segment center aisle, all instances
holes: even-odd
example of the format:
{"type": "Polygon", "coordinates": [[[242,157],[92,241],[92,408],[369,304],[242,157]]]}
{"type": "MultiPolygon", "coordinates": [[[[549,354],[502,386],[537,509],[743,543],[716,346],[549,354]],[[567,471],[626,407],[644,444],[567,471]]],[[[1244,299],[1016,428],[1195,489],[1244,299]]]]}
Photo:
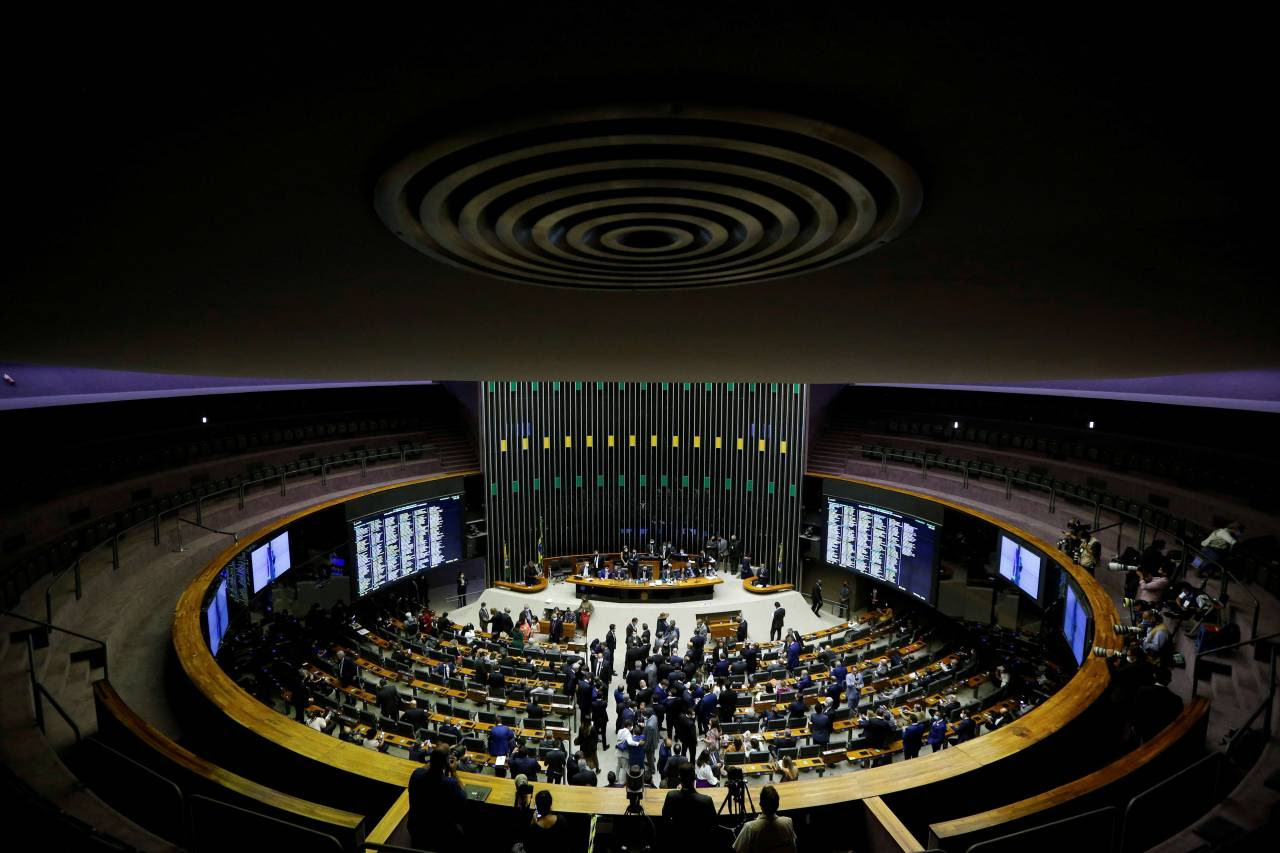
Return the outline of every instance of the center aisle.
{"type": "MultiPolygon", "coordinates": [[[[826,613],[820,617],[813,614],[808,603],[798,591],[787,591],[767,596],[747,593],[736,574],[718,573],[725,583],[716,586],[713,599],[693,602],[622,603],[593,601],[594,610],[584,642],[588,645],[595,638],[603,640],[610,624],[615,624],[618,648],[615,655],[613,680],[607,686],[609,715],[608,748],[601,747],[599,785],[605,786],[608,771],[614,768],[615,719],[613,693],[623,682],[626,624],[634,617],[652,631],[660,613],[666,612],[679,628],[682,650],[695,629],[697,614],[739,610],[748,623],[748,639],[754,642],[767,643],[775,600],[787,610],[783,629],[795,628],[803,634],[841,623],[841,619],[826,613]]],[[[580,601],[572,583],[553,582],[541,593],[527,594],[491,587],[478,596],[468,596],[469,604],[448,611],[450,618],[458,624],[475,623],[481,602],[488,605],[489,610],[510,608],[513,618],[527,605],[540,617],[544,608],[557,607],[575,609],[580,601]]],[[[436,614],[442,612],[438,601],[429,603],[436,614]]],[[[578,734],[576,713],[572,735],[578,734]]]]}

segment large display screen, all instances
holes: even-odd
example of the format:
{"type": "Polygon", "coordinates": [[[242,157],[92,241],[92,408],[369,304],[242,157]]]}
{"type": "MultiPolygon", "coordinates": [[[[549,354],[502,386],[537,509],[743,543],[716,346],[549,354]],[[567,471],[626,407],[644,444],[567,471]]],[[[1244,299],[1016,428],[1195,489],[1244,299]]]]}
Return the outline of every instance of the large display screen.
{"type": "Polygon", "coordinates": [[[227,581],[225,577],[218,584],[206,612],[206,616],[210,649],[212,654],[216,657],[229,623],[227,599],[227,581]]]}
{"type": "Polygon", "coordinates": [[[1069,646],[1078,665],[1083,665],[1084,660],[1087,653],[1088,631],[1088,615],[1073,584],[1067,582],[1065,596],[1065,606],[1063,612],[1063,634],[1069,646]]]}
{"type": "Polygon", "coordinates": [[[252,551],[250,555],[253,583],[253,592],[256,594],[282,575],[291,567],[291,562],[288,531],[285,531],[252,551]]]}
{"type": "Polygon", "coordinates": [[[1002,535],[1001,540],[999,571],[1000,575],[1031,597],[1039,600],[1041,596],[1041,556],[1015,540],[1002,535]]]}
{"type": "Polygon", "coordinates": [[[826,559],[828,563],[850,569],[873,579],[887,583],[930,604],[934,603],[937,551],[937,524],[896,511],[870,505],[827,497],[827,516],[826,559]]]}
{"type": "Polygon", "coordinates": [[[464,505],[462,495],[450,495],[404,506],[352,521],[356,566],[357,595],[363,596],[383,586],[422,571],[460,560],[462,556],[462,533],[464,505]]]}

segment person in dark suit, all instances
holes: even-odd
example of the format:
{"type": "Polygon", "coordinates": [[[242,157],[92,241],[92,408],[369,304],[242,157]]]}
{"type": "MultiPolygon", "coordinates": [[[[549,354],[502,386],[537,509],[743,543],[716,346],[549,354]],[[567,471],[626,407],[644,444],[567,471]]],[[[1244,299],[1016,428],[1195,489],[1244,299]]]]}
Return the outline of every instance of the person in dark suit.
{"type": "Polygon", "coordinates": [[[467,587],[467,580],[465,572],[459,572],[457,579],[457,588],[459,600],[459,606],[465,605],[466,601],[467,587]]]}
{"type": "Polygon", "coordinates": [[[782,607],[780,602],[775,601],[775,607],[772,615],[772,619],[770,631],[770,641],[781,640],[783,631],[783,626],[785,615],[785,608],[782,607]]]}
{"type": "Polygon", "coordinates": [[[737,627],[736,639],[739,644],[746,641],[748,634],[748,623],[744,616],[739,621],[737,627]]]}
{"type": "Polygon", "coordinates": [[[751,644],[742,650],[741,657],[746,665],[746,670],[747,674],[753,674],[758,668],[758,664],[760,652],[758,647],[754,644],[751,644]]]}
{"type": "Polygon", "coordinates": [[[933,753],[942,749],[946,749],[948,745],[947,738],[947,719],[935,708],[931,713],[927,741],[933,753]]]}
{"type": "Polygon", "coordinates": [[[563,629],[563,618],[561,613],[558,609],[553,612],[549,625],[549,642],[554,643],[552,644],[561,642],[561,637],[563,629]]]}
{"type": "Polygon", "coordinates": [[[680,844],[673,849],[688,849],[699,850],[706,846],[713,826],[717,824],[717,814],[712,798],[695,790],[695,769],[693,763],[682,763],[678,771],[680,787],[668,793],[663,803],[662,817],[669,819],[672,838],[680,838],[680,844]]]}
{"type": "Polygon", "coordinates": [[[722,725],[733,721],[738,695],[735,689],[730,685],[722,685],[720,695],[717,701],[716,711],[718,719],[722,725]]]}
{"type": "Polygon", "coordinates": [[[824,602],[821,581],[821,579],[816,580],[811,593],[811,609],[815,616],[819,615],[822,606],[824,602]]]}
{"type": "Polygon", "coordinates": [[[407,723],[416,730],[425,727],[429,721],[429,714],[425,708],[418,707],[416,700],[410,700],[407,708],[401,715],[401,721],[407,723]]]}
{"type": "Polygon", "coordinates": [[[954,729],[955,742],[962,743],[972,739],[976,734],[976,727],[967,710],[960,710],[960,718],[956,723],[954,729]]]}
{"type": "Polygon", "coordinates": [[[817,706],[810,717],[809,722],[812,743],[824,747],[829,743],[833,725],[828,712],[833,706],[829,704],[817,706]]]}
{"type": "Polygon", "coordinates": [[[796,636],[787,647],[787,669],[796,669],[799,665],[799,661],[802,648],[800,641],[796,636]]]}
{"type": "Polygon", "coordinates": [[[515,733],[503,723],[497,723],[490,732],[488,743],[488,750],[490,755],[495,757],[509,755],[511,748],[511,744],[515,737],[515,733]]]}
{"type": "Polygon", "coordinates": [[[888,712],[882,710],[869,716],[862,722],[862,732],[867,741],[868,747],[880,749],[887,745],[897,733],[897,728],[889,718],[888,712]]]}
{"type": "Polygon", "coordinates": [[[350,657],[346,655],[345,651],[340,650],[337,654],[337,676],[341,685],[345,687],[354,684],[357,677],[357,667],[354,660],[350,657]]]}
{"type": "Polygon", "coordinates": [[[461,848],[463,837],[458,820],[463,811],[466,798],[459,783],[449,770],[447,750],[438,747],[429,754],[427,765],[416,769],[411,776],[408,785],[409,802],[408,827],[412,846],[443,851],[455,851],[461,848]]]}
{"type": "Polygon", "coordinates": [[[913,713],[907,716],[909,724],[902,730],[902,739],[904,759],[912,759],[918,756],[922,745],[924,735],[928,730],[928,725],[917,718],[913,713]]]}
{"type": "Polygon", "coordinates": [[[616,624],[610,624],[604,639],[604,646],[608,648],[611,656],[616,653],[617,642],[616,637],[616,624]]]}

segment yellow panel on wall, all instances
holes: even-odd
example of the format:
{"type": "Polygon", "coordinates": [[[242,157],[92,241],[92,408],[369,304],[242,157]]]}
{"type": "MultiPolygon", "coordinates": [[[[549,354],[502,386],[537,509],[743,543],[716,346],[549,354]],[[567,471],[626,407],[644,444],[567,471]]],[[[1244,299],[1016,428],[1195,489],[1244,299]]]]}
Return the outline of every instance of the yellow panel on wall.
{"type": "Polygon", "coordinates": [[[651,437],[651,447],[657,447],[658,440],[658,436],[654,433],[651,437]]]}
{"type": "Polygon", "coordinates": [[[672,435],[672,447],[679,447],[679,435],[672,435]]]}
{"type": "Polygon", "coordinates": [[[521,449],[527,451],[529,448],[529,441],[528,437],[521,437],[521,449]]]}
{"type": "Polygon", "coordinates": [[[572,448],[572,441],[571,436],[567,435],[564,438],[564,448],[572,448]]]}
{"type": "Polygon", "coordinates": [[[636,447],[636,436],[633,434],[629,436],[629,447],[636,447]]]}
{"type": "Polygon", "coordinates": [[[722,436],[716,436],[714,440],[714,445],[715,449],[722,449],[722,436]]]}
{"type": "Polygon", "coordinates": [[[614,436],[611,434],[607,436],[607,446],[613,449],[615,442],[614,436]]]}
{"type": "Polygon", "coordinates": [[[787,441],[783,440],[784,441],[780,441],[779,450],[781,454],[787,454],[787,441]]]}
{"type": "Polygon", "coordinates": [[[500,452],[507,452],[507,439],[500,439],[500,452]]]}
{"type": "Polygon", "coordinates": [[[700,436],[696,435],[693,438],[693,445],[695,449],[700,449],[701,444],[700,443],[700,436]]]}
{"type": "Polygon", "coordinates": [[[765,451],[766,447],[766,442],[763,438],[758,441],[758,450],[761,452],[765,451]]]}
{"type": "Polygon", "coordinates": [[[593,435],[586,435],[586,448],[593,448],[593,435]]]}
{"type": "Polygon", "coordinates": [[[548,450],[551,444],[549,436],[544,436],[543,441],[543,449],[548,450]]]}
{"type": "Polygon", "coordinates": [[[738,437],[736,441],[736,449],[740,451],[744,449],[744,440],[742,437],[738,437]]]}

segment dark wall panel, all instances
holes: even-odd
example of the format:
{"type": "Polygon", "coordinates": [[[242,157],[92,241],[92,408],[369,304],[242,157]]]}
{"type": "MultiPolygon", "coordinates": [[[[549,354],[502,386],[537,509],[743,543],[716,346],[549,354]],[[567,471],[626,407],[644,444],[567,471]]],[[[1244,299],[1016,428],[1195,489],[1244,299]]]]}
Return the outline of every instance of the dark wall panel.
{"type": "Polygon", "coordinates": [[[486,482],[490,577],[502,578],[539,554],[552,555],[618,550],[622,545],[639,546],[650,538],[694,550],[711,534],[736,534],[756,561],[776,564],[781,552],[785,574],[793,579],[797,568],[800,504],[807,435],[808,386],[788,383],[719,383],[552,381],[548,382],[485,382],[482,389],[482,455],[486,482]]]}

